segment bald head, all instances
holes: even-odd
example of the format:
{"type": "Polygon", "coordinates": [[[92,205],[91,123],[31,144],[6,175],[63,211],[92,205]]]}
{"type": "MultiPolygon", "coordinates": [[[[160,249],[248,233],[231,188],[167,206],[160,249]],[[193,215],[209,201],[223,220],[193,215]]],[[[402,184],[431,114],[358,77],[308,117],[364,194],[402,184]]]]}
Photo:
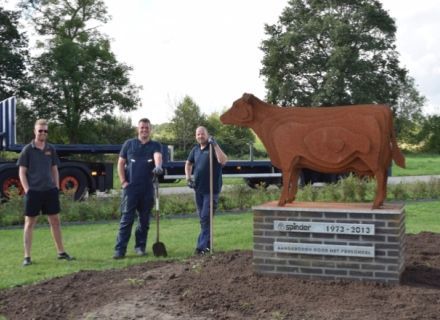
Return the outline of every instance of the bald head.
{"type": "Polygon", "coordinates": [[[200,126],[196,129],[196,133],[195,137],[198,143],[203,146],[207,144],[209,135],[208,136],[208,131],[205,126],[200,126]]]}

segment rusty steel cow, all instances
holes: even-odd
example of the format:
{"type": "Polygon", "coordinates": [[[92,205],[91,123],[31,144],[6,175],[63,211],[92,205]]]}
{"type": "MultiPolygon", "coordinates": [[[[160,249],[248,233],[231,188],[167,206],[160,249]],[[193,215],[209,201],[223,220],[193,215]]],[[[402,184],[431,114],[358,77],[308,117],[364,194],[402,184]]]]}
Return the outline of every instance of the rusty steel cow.
{"type": "Polygon", "coordinates": [[[354,172],[361,176],[375,176],[377,183],[376,195],[372,208],[380,208],[383,204],[386,195],[387,181],[387,171],[393,159],[398,166],[405,167],[405,159],[398,146],[394,132],[392,114],[390,108],[384,105],[363,105],[317,108],[309,108],[291,107],[283,108],[266,103],[251,94],[246,94],[234,102],[231,108],[220,117],[222,123],[252,128],[264,145],[273,164],[282,171],[283,181],[283,189],[278,204],[282,207],[285,203],[294,201],[297,190],[297,183],[300,169],[307,168],[324,173],[354,172]]]}

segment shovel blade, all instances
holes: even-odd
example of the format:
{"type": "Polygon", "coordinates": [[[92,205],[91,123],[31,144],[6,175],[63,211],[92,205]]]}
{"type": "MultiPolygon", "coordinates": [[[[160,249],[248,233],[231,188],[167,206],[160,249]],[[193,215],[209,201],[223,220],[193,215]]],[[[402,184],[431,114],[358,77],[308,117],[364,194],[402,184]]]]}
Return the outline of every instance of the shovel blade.
{"type": "Polygon", "coordinates": [[[158,242],[154,243],[152,248],[154,256],[157,257],[161,257],[159,256],[166,257],[167,257],[167,252],[165,246],[162,242],[158,242]]]}

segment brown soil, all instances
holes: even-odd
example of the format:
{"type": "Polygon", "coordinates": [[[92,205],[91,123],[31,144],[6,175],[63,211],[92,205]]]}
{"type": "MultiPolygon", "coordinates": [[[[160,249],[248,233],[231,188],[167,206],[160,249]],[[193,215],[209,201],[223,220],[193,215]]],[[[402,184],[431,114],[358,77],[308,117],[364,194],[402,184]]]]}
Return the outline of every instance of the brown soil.
{"type": "Polygon", "coordinates": [[[61,278],[57,278],[34,285],[0,291],[0,314],[9,319],[157,319],[161,320],[218,319],[357,319],[440,319],[440,234],[424,233],[407,236],[406,266],[401,285],[389,285],[369,283],[333,281],[310,281],[284,276],[263,276],[252,273],[252,252],[236,252],[220,253],[210,256],[192,258],[184,262],[151,262],[118,270],[98,271],[83,271],[61,278]]]}

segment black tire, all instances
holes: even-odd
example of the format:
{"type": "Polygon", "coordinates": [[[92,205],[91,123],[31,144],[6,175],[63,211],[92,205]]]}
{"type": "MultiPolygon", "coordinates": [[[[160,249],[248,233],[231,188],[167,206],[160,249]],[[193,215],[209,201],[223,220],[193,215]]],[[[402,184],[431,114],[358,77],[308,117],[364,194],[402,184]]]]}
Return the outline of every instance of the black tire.
{"type": "Polygon", "coordinates": [[[246,183],[249,187],[254,189],[264,187],[262,188],[266,188],[270,185],[273,184],[279,187],[282,185],[281,178],[244,178],[244,179],[246,183]]]}
{"type": "Polygon", "coordinates": [[[84,198],[86,190],[88,189],[88,184],[86,175],[80,170],[76,168],[65,168],[60,170],[60,191],[66,194],[70,194],[74,192],[74,200],[81,200],[84,198]]]}
{"type": "Polygon", "coordinates": [[[263,181],[261,179],[255,178],[244,178],[245,181],[248,186],[253,189],[256,189],[260,187],[267,188],[267,184],[263,181]]]}
{"type": "Polygon", "coordinates": [[[10,194],[10,188],[14,188],[18,191],[19,195],[23,195],[24,191],[18,176],[18,169],[9,169],[0,173],[0,184],[1,198],[4,199],[8,199],[10,194]]]}

